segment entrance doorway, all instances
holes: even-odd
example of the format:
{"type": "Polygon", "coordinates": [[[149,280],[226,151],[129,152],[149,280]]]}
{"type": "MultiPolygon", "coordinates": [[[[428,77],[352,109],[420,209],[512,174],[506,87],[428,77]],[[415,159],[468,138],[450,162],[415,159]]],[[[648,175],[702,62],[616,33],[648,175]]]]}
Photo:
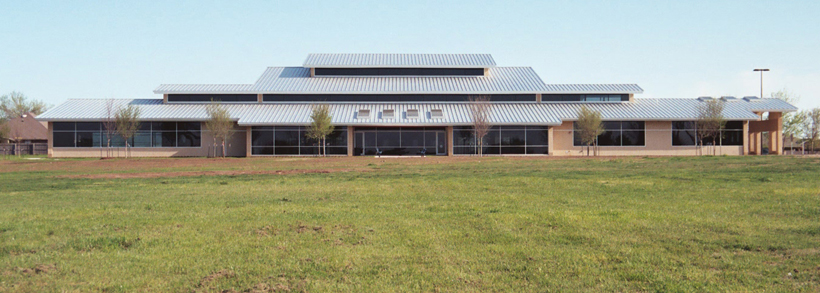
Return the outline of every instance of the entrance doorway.
{"type": "Polygon", "coordinates": [[[447,155],[447,148],[446,133],[443,127],[357,127],[354,131],[354,155],[376,155],[378,151],[383,155],[405,156],[426,155],[447,155]]]}

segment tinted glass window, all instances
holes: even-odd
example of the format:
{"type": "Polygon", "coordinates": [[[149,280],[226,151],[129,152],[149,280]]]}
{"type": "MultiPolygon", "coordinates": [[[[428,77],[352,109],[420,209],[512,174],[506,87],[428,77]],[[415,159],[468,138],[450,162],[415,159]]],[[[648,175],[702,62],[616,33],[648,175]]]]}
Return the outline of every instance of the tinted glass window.
{"type": "MultiPolygon", "coordinates": [[[[597,137],[597,145],[602,146],[645,146],[645,122],[641,121],[604,121],[603,124],[605,132],[597,137]]],[[[578,131],[574,129],[573,145],[577,146],[583,146],[578,131]]],[[[573,129],[577,126],[574,122],[573,129]]]]}
{"type": "Polygon", "coordinates": [[[168,102],[208,102],[212,101],[231,102],[257,102],[258,100],[256,94],[168,94],[168,102]]]}
{"type": "Polygon", "coordinates": [[[314,68],[314,76],[484,76],[484,68],[314,68]]]}
{"type": "MultiPolygon", "coordinates": [[[[464,102],[468,101],[471,95],[463,94],[399,94],[377,95],[362,94],[358,95],[354,94],[338,94],[334,95],[328,94],[265,94],[262,101],[269,102],[464,102]]],[[[537,97],[533,94],[496,94],[487,96],[491,102],[534,102],[537,97]]]]}
{"type": "Polygon", "coordinates": [[[56,147],[73,147],[76,145],[74,144],[75,138],[75,133],[73,132],[54,132],[53,135],[53,146],[56,147]]]}
{"type": "Polygon", "coordinates": [[[74,131],[75,129],[75,123],[73,122],[54,122],[53,125],[54,131],[74,131]]]}

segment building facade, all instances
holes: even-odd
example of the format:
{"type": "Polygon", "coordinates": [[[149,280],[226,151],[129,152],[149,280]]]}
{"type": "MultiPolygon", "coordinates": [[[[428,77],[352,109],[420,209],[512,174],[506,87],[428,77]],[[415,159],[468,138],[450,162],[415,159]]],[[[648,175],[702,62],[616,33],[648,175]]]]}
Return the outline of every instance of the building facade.
{"type": "MultiPolygon", "coordinates": [[[[489,122],[492,126],[484,141],[483,153],[493,155],[539,155],[574,156],[587,154],[573,130],[578,110],[583,106],[601,113],[606,131],[598,137],[599,155],[697,155],[698,151],[695,120],[707,96],[696,99],[637,99],[643,90],[636,84],[547,84],[529,67],[499,67],[489,54],[311,54],[300,67],[269,67],[254,84],[163,84],[154,90],[162,99],[69,100],[37,118],[48,123],[49,155],[55,157],[94,157],[105,153],[107,131],[104,125],[110,102],[115,108],[131,104],[141,109],[140,130],[129,142],[132,156],[207,156],[216,150],[213,138],[203,124],[207,119],[206,106],[213,102],[222,103],[237,124],[229,141],[228,156],[312,156],[319,152],[318,142],[306,136],[312,109],[318,104],[328,104],[335,130],[326,141],[327,154],[345,156],[374,155],[472,155],[478,152],[470,111],[470,98],[481,97],[489,100],[489,122]]],[[[771,154],[782,154],[782,113],[797,110],[794,106],[778,99],[722,97],[727,125],[712,147],[717,154],[739,155],[764,153],[762,135],[768,133],[771,154]]],[[[124,146],[125,140],[113,136],[113,146],[124,146]]],[[[711,138],[703,144],[713,144],[711,138]]]]}

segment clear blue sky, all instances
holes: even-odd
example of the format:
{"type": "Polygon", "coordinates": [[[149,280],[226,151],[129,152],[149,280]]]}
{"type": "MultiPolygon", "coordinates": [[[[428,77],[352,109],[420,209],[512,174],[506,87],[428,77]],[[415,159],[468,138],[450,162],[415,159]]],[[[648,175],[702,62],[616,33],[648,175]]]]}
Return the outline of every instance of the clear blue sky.
{"type": "Polygon", "coordinates": [[[88,1],[81,3],[0,0],[0,94],[15,90],[56,105],[70,98],[159,98],[151,91],[162,83],[253,83],[267,66],[299,66],[308,53],[492,53],[499,66],[532,66],[546,83],[638,83],[646,92],[638,97],[665,98],[695,98],[701,95],[759,95],[759,77],[751,69],[761,66],[773,70],[764,76],[765,94],[785,87],[801,96],[800,108],[820,107],[820,1],[422,1],[289,1],[214,1],[158,2],[88,1]]]}

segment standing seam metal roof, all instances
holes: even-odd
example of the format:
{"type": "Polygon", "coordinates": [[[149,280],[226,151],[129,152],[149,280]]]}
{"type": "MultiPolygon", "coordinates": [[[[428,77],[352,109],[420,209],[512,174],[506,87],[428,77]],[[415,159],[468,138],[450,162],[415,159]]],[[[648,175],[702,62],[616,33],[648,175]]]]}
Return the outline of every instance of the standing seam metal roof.
{"type": "Polygon", "coordinates": [[[496,63],[490,54],[309,54],[303,64],[304,67],[354,67],[383,68],[387,67],[394,68],[408,67],[419,68],[423,67],[430,68],[482,68],[495,67],[496,63]]]}
{"type": "MultiPolygon", "coordinates": [[[[695,99],[640,99],[635,102],[623,103],[491,103],[490,119],[492,124],[501,125],[559,125],[563,121],[574,121],[577,111],[582,106],[601,112],[603,120],[637,120],[646,121],[693,120],[697,118],[698,108],[703,103],[695,99]]],[[[469,103],[329,103],[333,123],[337,125],[470,125],[469,103]],[[393,109],[397,116],[393,119],[381,119],[381,111],[385,109],[393,109]],[[417,119],[407,119],[405,115],[408,109],[418,109],[421,116],[417,119]],[[370,109],[371,119],[357,119],[356,114],[361,109],[370,109]],[[444,118],[434,119],[430,116],[431,109],[441,109],[444,114],[444,118]]],[[[310,123],[310,115],[313,103],[224,103],[226,108],[239,125],[306,125],[310,123]]],[[[161,99],[136,99],[132,100],[115,100],[114,107],[131,104],[140,108],[142,121],[203,121],[209,119],[205,109],[208,103],[190,104],[164,104],[161,99]]],[[[99,100],[70,100],[40,115],[37,119],[44,121],[100,121],[106,117],[106,99],[99,100]]],[[[723,115],[729,120],[758,120],[759,116],[753,112],[777,111],[786,112],[795,111],[797,108],[779,99],[762,99],[754,102],[726,102],[723,115]]]]}
{"type": "Polygon", "coordinates": [[[531,67],[496,67],[488,69],[488,76],[413,76],[391,77],[310,77],[310,69],[302,67],[269,67],[254,84],[218,85],[202,85],[168,84],[160,85],[154,92],[160,94],[189,93],[269,93],[302,94],[462,94],[549,93],[559,94],[576,93],[604,93],[617,94],[642,93],[643,89],[634,84],[567,84],[545,85],[531,67]]]}

